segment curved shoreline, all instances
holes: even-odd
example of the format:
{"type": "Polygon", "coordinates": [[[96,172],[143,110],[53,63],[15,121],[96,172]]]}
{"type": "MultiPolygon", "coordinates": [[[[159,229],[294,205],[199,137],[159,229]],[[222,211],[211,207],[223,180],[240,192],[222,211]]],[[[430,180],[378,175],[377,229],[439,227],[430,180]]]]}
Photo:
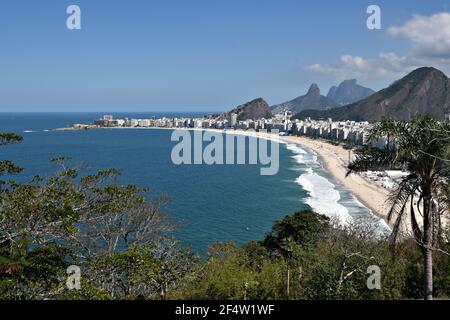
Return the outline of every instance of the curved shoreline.
{"type": "MultiPolygon", "coordinates": [[[[311,140],[312,141],[303,141],[299,144],[307,147],[314,151],[320,158],[326,170],[341,183],[349,189],[350,189],[355,196],[378,217],[386,220],[387,216],[387,207],[385,206],[386,200],[389,194],[387,190],[370,183],[359,175],[355,174],[346,177],[347,170],[345,161],[336,153],[329,149],[323,147],[324,142],[311,140]],[[320,145],[313,145],[317,143],[320,145]]],[[[341,148],[343,153],[347,151],[341,147],[335,147],[337,148],[341,148]]]]}
{"type": "Polygon", "coordinates": [[[388,224],[387,218],[388,208],[387,202],[389,191],[378,186],[370,183],[358,174],[353,174],[347,177],[347,173],[348,151],[340,146],[335,146],[326,142],[303,137],[293,136],[286,136],[279,139],[284,142],[294,143],[309,148],[319,156],[322,163],[327,172],[331,174],[334,178],[351,191],[352,194],[376,216],[382,219],[388,224]]]}
{"type": "Polygon", "coordinates": [[[374,184],[368,181],[358,174],[352,174],[346,178],[347,171],[348,153],[349,151],[340,146],[336,146],[321,140],[317,140],[300,136],[280,136],[274,133],[250,131],[236,130],[230,130],[226,131],[217,129],[191,128],[164,128],[160,127],[132,128],[126,128],[115,127],[106,129],[137,129],[146,130],[150,129],[157,130],[175,130],[200,131],[212,131],[227,134],[237,134],[275,140],[286,143],[294,144],[308,148],[317,154],[326,171],[345,187],[365,206],[377,217],[383,219],[392,228],[392,224],[388,222],[387,217],[389,209],[387,202],[389,191],[374,184]]]}

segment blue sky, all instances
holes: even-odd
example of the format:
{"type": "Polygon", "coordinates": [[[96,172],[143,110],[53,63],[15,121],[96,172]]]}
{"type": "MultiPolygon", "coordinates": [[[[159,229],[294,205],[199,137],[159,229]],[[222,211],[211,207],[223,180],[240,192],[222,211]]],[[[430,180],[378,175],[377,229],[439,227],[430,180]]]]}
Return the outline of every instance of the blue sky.
{"type": "Polygon", "coordinates": [[[0,4],[0,111],[214,111],[227,110],[239,104],[257,97],[263,97],[271,104],[276,104],[303,94],[313,82],[317,82],[325,95],[330,87],[347,78],[357,78],[362,84],[379,90],[417,66],[432,65],[448,71],[447,47],[437,47],[434,43],[447,43],[439,38],[450,20],[450,15],[436,16],[450,10],[450,0],[402,0],[374,1],[352,0],[341,1],[327,0],[304,1],[230,0],[167,0],[161,1],[137,0],[123,1],[89,0],[83,1],[43,0],[39,1],[2,0],[0,4]],[[368,30],[366,26],[366,8],[371,4],[380,5],[382,12],[382,30],[368,30]],[[82,29],[69,31],[66,27],[66,8],[73,3],[80,6],[82,14],[82,29]],[[414,30],[424,25],[437,30],[436,41],[431,43],[414,30]]]}

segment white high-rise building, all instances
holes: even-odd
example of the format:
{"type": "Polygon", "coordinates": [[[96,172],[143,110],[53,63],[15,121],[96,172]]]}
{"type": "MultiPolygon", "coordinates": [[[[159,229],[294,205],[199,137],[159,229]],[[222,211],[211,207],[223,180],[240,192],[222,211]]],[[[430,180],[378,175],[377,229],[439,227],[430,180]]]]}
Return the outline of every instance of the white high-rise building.
{"type": "Polygon", "coordinates": [[[228,121],[228,125],[229,127],[233,127],[237,125],[237,114],[235,113],[231,113],[228,118],[229,118],[228,121]]]}
{"type": "Polygon", "coordinates": [[[148,119],[139,119],[138,122],[138,126],[141,127],[149,127],[150,125],[150,120],[148,119]]]}

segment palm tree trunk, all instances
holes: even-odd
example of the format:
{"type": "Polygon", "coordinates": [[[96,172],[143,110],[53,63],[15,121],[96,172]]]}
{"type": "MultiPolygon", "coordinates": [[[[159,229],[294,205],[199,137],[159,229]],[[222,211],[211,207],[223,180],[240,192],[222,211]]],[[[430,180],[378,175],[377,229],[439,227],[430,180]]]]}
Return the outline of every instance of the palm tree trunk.
{"type": "Polygon", "coordinates": [[[287,298],[289,301],[290,297],[290,268],[288,268],[287,273],[287,298]]]}
{"type": "Polygon", "coordinates": [[[433,265],[432,254],[432,250],[425,248],[424,251],[424,292],[425,294],[424,299],[427,300],[433,300],[433,265]]]}
{"type": "Polygon", "coordinates": [[[431,196],[425,196],[424,199],[423,209],[424,211],[424,232],[423,245],[424,269],[424,300],[433,300],[433,267],[432,250],[431,250],[433,239],[432,231],[433,225],[431,219],[431,196]]]}

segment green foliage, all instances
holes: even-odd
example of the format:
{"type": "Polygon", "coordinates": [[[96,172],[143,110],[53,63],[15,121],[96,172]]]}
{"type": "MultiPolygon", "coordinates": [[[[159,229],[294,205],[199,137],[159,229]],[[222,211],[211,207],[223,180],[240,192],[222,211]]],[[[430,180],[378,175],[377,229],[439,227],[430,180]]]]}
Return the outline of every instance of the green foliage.
{"type": "Polygon", "coordinates": [[[438,251],[445,231],[442,226],[449,211],[450,203],[450,123],[438,121],[429,116],[417,116],[412,122],[402,122],[386,119],[374,126],[371,130],[369,136],[369,142],[373,142],[386,137],[388,141],[387,149],[379,150],[369,147],[362,148],[357,151],[356,161],[350,164],[348,174],[368,170],[379,170],[404,168],[409,174],[399,182],[397,189],[391,192],[389,199],[391,207],[388,213],[388,220],[393,223],[392,241],[395,245],[400,237],[401,226],[406,220],[411,226],[414,239],[423,252],[424,266],[425,299],[432,299],[433,289],[432,255],[434,251],[438,251]]]}
{"type": "MultiPolygon", "coordinates": [[[[148,294],[152,292],[152,286],[154,286],[154,278],[161,269],[162,264],[147,247],[132,246],[125,251],[116,253],[111,256],[94,260],[88,263],[85,268],[84,273],[88,275],[90,284],[92,288],[101,288],[103,293],[108,294],[111,299],[119,298],[122,299],[135,299],[144,294],[148,294]]],[[[96,296],[95,292],[91,295],[96,296]]]]}
{"type": "MultiPolygon", "coordinates": [[[[164,237],[172,228],[168,219],[161,211],[165,202],[165,197],[149,199],[144,196],[144,189],[131,185],[121,185],[116,181],[120,171],[109,168],[88,176],[81,176],[79,170],[68,165],[68,158],[54,158],[53,162],[62,169],[46,179],[38,176],[28,183],[5,182],[0,190],[0,299],[66,299],[75,300],[98,299],[245,299],[254,300],[279,299],[416,299],[421,296],[424,273],[420,251],[412,240],[401,242],[396,249],[396,259],[392,259],[388,239],[381,238],[365,225],[354,225],[344,228],[332,225],[327,217],[305,210],[275,222],[271,231],[262,241],[251,241],[240,247],[232,243],[219,243],[211,245],[206,258],[201,260],[187,247],[180,244],[177,240],[164,237]],[[72,263],[81,267],[81,289],[69,291],[66,287],[66,267],[72,263]],[[369,290],[366,285],[368,266],[377,265],[381,270],[381,290],[369,290]]],[[[441,297],[450,297],[450,257],[443,254],[435,254],[435,293],[441,297]]],[[[19,173],[12,162],[4,161],[0,163],[0,174],[19,173]]],[[[20,142],[21,138],[10,134],[0,134],[0,145],[20,142]]],[[[387,150],[382,159],[387,155],[391,163],[406,159],[406,154],[393,156],[392,150],[387,150]]],[[[437,240],[443,250],[450,250],[447,238],[443,234],[437,240]]],[[[445,173],[444,160],[434,157],[436,168],[445,173]]],[[[368,165],[364,161],[374,159],[361,153],[360,167],[368,165]]],[[[440,196],[447,195],[444,184],[439,184],[440,196]]],[[[425,153],[416,157],[430,157],[425,153]]]]}
{"type": "Polygon", "coordinates": [[[20,243],[12,244],[8,247],[4,246],[0,248],[0,297],[3,299],[40,299],[46,296],[50,292],[55,291],[59,286],[65,269],[67,265],[65,258],[66,253],[64,249],[53,243],[35,247],[29,247],[29,239],[23,239],[20,243]]]}
{"type": "MultiPolygon", "coordinates": [[[[171,230],[168,221],[160,211],[165,202],[164,198],[147,199],[143,196],[144,189],[131,185],[120,185],[116,178],[121,172],[115,169],[102,170],[95,174],[80,177],[79,170],[70,166],[67,158],[60,157],[51,160],[61,168],[57,173],[47,178],[36,177],[28,183],[4,182],[4,188],[0,189],[0,298],[15,299],[74,298],[135,298],[139,295],[151,296],[149,288],[153,288],[151,293],[163,291],[158,287],[158,276],[164,281],[163,286],[170,286],[183,275],[180,270],[188,269],[195,259],[187,254],[183,256],[174,244],[169,248],[160,246],[169,242],[160,240],[160,233],[171,230]],[[66,268],[71,263],[82,267],[84,288],[80,291],[68,292],[65,286],[66,268]]],[[[21,138],[11,134],[1,134],[0,145],[20,142],[21,138]]],[[[4,160],[0,165],[0,174],[13,173],[14,163],[4,160]]]]}
{"type": "MultiPolygon", "coordinates": [[[[450,298],[450,256],[445,254],[439,254],[435,256],[435,261],[434,259],[435,269],[435,279],[434,277],[435,285],[435,292],[437,296],[448,299],[450,298]]],[[[443,245],[443,249],[447,252],[450,252],[450,243],[446,243],[448,244],[443,245]]]]}
{"type": "MultiPolygon", "coordinates": [[[[11,175],[20,173],[23,169],[15,165],[12,161],[8,160],[0,160],[0,177],[4,175],[11,175]]],[[[15,144],[20,143],[23,139],[22,137],[17,135],[13,133],[0,133],[0,146],[2,146],[10,144],[15,144]]],[[[6,183],[4,180],[0,179],[0,192],[2,188],[2,186],[6,183]]]]}
{"type": "Polygon", "coordinates": [[[286,256],[290,254],[293,250],[293,246],[297,245],[304,246],[309,246],[314,244],[329,227],[329,219],[325,216],[316,214],[309,210],[303,210],[291,216],[287,216],[281,221],[276,221],[272,228],[272,232],[266,236],[262,243],[269,251],[274,251],[286,256]]]}
{"type": "Polygon", "coordinates": [[[211,245],[208,254],[209,258],[197,271],[194,278],[192,279],[184,290],[181,298],[196,299],[206,299],[210,300],[225,299],[237,300],[242,299],[279,299],[283,297],[280,287],[282,280],[284,268],[284,264],[280,261],[264,260],[256,269],[247,253],[243,249],[236,247],[234,243],[218,243],[211,245]]]}
{"type": "Polygon", "coordinates": [[[398,261],[393,261],[389,253],[388,244],[385,240],[370,239],[355,229],[349,230],[333,230],[326,239],[319,241],[315,250],[311,252],[303,252],[302,277],[297,294],[297,298],[305,299],[348,300],[362,299],[366,300],[375,299],[397,299],[401,297],[403,283],[402,274],[398,272],[398,261]],[[367,286],[368,268],[374,265],[381,269],[381,290],[369,290],[367,286]]]}
{"type": "MultiPolygon", "coordinates": [[[[342,229],[325,224],[324,228],[314,228],[311,237],[296,238],[299,242],[292,242],[289,254],[281,256],[271,254],[269,250],[260,243],[252,241],[240,248],[232,243],[218,243],[211,246],[206,260],[197,266],[192,279],[173,294],[172,298],[193,299],[254,299],[258,300],[269,299],[300,299],[353,300],[416,299],[421,296],[423,271],[420,261],[421,253],[412,241],[399,244],[396,258],[392,259],[389,240],[376,236],[373,229],[357,224],[342,229]],[[381,273],[381,289],[370,290],[367,286],[368,270],[369,266],[379,266],[381,273]]],[[[309,214],[296,214],[295,218],[287,216],[283,221],[277,222],[274,226],[275,234],[283,234],[280,243],[285,244],[284,239],[294,239],[298,234],[298,229],[289,227],[281,228],[280,226],[291,226],[294,219],[294,225],[310,225],[311,218],[309,214]]],[[[448,261],[446,255],[438,255],[436,264],[439,295],[445,297],[450,283],[448,276],[448,261]]]]}
{"type": "Polygon", "coordinates": [[[22,170],[23,169],[15,165],[12,161],[6,160],[2,161],[0,161],[0,175],[2,175],[9,174],[7,175],[17,174],[21,172],[22,170]]]}
{"type": "Polygon", "coordinates": [[[23,137],[17,135],[13,133],[0,133],[0,146],[11,144],[20,143],[22,140],[23,142],[23,137]]]}

